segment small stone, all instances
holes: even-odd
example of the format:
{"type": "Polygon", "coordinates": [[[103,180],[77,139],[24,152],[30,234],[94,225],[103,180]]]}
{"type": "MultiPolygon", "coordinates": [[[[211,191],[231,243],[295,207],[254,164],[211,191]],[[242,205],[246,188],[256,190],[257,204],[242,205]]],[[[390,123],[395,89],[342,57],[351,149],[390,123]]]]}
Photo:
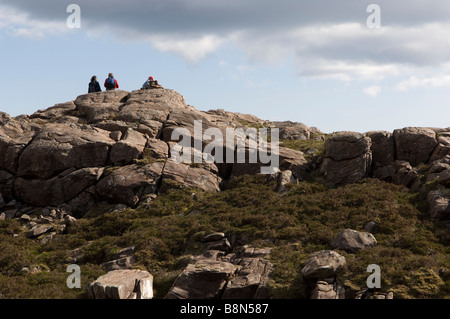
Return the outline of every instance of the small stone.
{"type": "Polygon", "coordinates": [[[41,224],[51,224],[52,222],[53,221],[51,217],[45,217],[41,215],[39,219],[38,218],[38,223],[41,224]]]}
{"type": "Polygon", "coordinates": [[[67,215],[64,217],[64,221],[65,225],[69,226],[70,225],[71,225],[77,221],[78,220],[74,217],[69,215],[67,215]]]}
{"type": "Polygon", "coordinates": [[[377,232],[379,228],[379,224],[377,222],[373,221],[369,221],[364,227],[364,231],[371,233],[373,233],[372,234],[377,232]]]}
{"type": "Polygon", "coordinates": [[[52,230],[53,230],[53,226],[49,225],[35,225],[31,230],[26,233],[26,237],[29,238],[35,238],[43,234],[52,230]]]}
{"type": "Polygon", "coordinates": [[[31,220],[32,221],[28,222],[27,227],[31,229],[33,227],[37,225],[37,223],[35,221],[31,220]]]}
{"type": "Polygon", "coordinates": [[[305,263],[303,268],[302,268],[301,272],[306,279],[320,279],[332,277],[339,273],[343,271],[346,265],[346,259],[335,251],[327,250],[323,250],[311,254],[305,263]]]}
{"type": "Polygon", "coordinates": [[[117,142],[118,140],[119,142],[122,136],[122,132],[120,131],[114,131],[109,134],[110,138],[117,142]]]}
{"type": "Polygon", "coordinates": [[[335,237],[331,242],[331,246],[336,249],[341,249],[346,251],[350,253],[357,253],[362,250],[376,245],[377,241],[373,235],[367,232],[360,232],[350,229],[345,229],[337,235],[335,237]]]}

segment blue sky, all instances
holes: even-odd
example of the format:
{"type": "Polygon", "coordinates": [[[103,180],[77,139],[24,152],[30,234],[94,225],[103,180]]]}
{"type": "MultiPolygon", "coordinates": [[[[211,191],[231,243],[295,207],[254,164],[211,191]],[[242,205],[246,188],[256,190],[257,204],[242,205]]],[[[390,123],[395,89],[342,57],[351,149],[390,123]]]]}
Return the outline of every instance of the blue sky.
{"type": "Polygon", "coordinates": [[[96,74],[102,83],[109,72],[114,72],[121,89],[131,91],[139,88],[149,75],[153,75],[163,86],[180,92],[189,104],[201,110],[222,108],[229,111],[253,114],[265,120],[290,120],[317,127],[325,132],[348,130],[352,131],[389,130],[410,126],[450,127],[450,4],[444,1],[432,0],[428,2],[399,0],[393,4],[388,1],[281,1],[259,0],[230,1],[202,0],[101,1],[3,0],[0,4],[0,110],[13,115],[26,114],[71,100],[86,92],[90,77],[96,74]],[[367,27],[367,5],[378,2],[381,12],[381,27],[373,30],[367,27]],[[81,29],[67,28],[67,5],[77,3],[81,9],[81,29]]]}

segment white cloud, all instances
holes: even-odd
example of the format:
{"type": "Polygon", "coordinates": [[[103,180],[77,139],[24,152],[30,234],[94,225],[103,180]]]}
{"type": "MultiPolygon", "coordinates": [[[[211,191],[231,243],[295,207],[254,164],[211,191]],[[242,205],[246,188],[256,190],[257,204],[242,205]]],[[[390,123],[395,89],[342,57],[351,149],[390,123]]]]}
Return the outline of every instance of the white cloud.
{"type": "Polygon", "coordinates": [[[381,87],[377,86],[371,86],[364,89],[363,92],[367,95],[374,98],[381,92],[381,87]]]}
{"type": "Polygon", "coordinates": [[[426,88],[426,89],[439,87],[450,86],[450,75],[436,75],[438,76],[426,77],[422,77],[412,76],[407,80],[401,82],[397,84],[395,88],[400,91],[409,91],[410,89],[421,88],[426,88]]]}
{"type": "Polygon", "coordinates": [[[199,38],[185,39],[172,38],[164,36],[157,36],[149,37],[152,43],[155,48],[163,52],[172,52],[176,53],[180,55],[189,62],[195,62],[215,51],[226,41],[226,40],[214,35],[207,35],[199,38]]]}
{"type": "Polygon", "coordinates": [[[29,14],[17,11],[0,5],[0,28],[7,34],[12,36],[32,38],[40,38],[49,35],[57,35],[71,30],[67,27],[65,20],[57,22],[31,18],[29,14]]]}

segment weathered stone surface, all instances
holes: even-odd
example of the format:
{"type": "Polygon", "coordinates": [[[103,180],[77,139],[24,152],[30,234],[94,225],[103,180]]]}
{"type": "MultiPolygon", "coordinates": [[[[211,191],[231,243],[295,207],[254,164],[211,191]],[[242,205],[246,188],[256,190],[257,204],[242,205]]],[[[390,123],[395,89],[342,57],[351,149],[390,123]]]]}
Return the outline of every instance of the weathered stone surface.
{"type": "Polygon", "coordinates": [[[330,182],[336,185],[342,185],[359,181],[369,175],[372,161],[372,154],[370,150],[371,144],[371,139],[359,133],[351,132],[341,132],[325,140],[325,153],[323,162],[321,167],[321,171],[330,182]]]}
{"type": "Polygon", "coordinates": [[[252,144],[249,148],[248,144],[243,150],[244,154],[243,161],[239,160],[239,150],[235,149],[235,158],[232,164],[231,175],[232,177],[236,177],[244,175],[253,175],[262,173],[261,168],[263,167],[268,168],[273,165],[276,170],[272,173],[277,173],[277,168],[282,171],[288,170],[292,172],[295,179],[296,178],[301,179],[307,170],[308,161],[305,158],[303,152],[283,147],[279,147],[277,152],[273,156],[278,158],[278,167],[275,167],[272,156],[270,144],[268,150],[263,150],[263,154],[268,155],[269,162],[263,162],[258,152],[261,150],[260,145],[256,145],[252,144]]]}
{"type": "Polygon", "coordinates": [[[302,123],[296,123],[289,121],[285,121],[283,122],[270,122],[271,126],[279,128],[280,139],[299,140],[305,140],[310,139],[310,131],[308,126],[302,123]]]}
{"type": "Polygon", "coordinates": [[[327,139],[325,146],[325,157],[330,158],[336,161],[346,160],[358,157],[365,154],[370,151],[371,144],[371,140],[360,133],[352,132],[340,132],[327,139]]]}
{"type": "Polygon", "coordinates": [[[271,249],[269,248],[255,248],[244,246],[237,255],[237,259],[233,262],[239,266],[239,270],[229,283],[227,284],[222,297],[224,299],[267,299],[270,297],[267,288],[270,273],[273,269],[273,265],[268,261],[264,257],[270,253],[271,249]]]}
{"type": "Polygon", "coordinates": [[[450,155],[450,136],[445,135],[443,136],[439,136],[438,139],[438,143],[439,143],[435,149],[429,161],[432,162],[443,158],[448,155],[450,155]]]}
{"type": "Polygon", "coordinates": [[[170,158],[166,163],[164,169],[162,179],[163,177],[163,184],[168,180],[176,182],[181,186],[193,187],[212,192],[220,191],[220,185],[221,179],[216,175],[217,171],[217,167],[213,164],[192,164],[192,165],[181,163],[177,163],[170,158]]]}
{"type": "Polygon", "coordinates": [[[77,98],[74,102],[78,111],[86,118],[89,123],[93,123],[108,119],[117,115],[121,107],[128,98],[130,93],[125,91],[119,90],[111,90],[109,91],[105,91],[87,94],[79,96],[77,98]]]}
{"type": "Polygon", "coordinates": [[[108,272],[107,274],[100,277],[95,281],[87,285],[87,291],[89,298],[94,299],[149,299],[153,298],[153,276],[146,271],[132,269],[134,270],[116,270],[108,272]],[[132,295],[136,287],[139,291],[138,296],[132,295]],[[136,280],[139,283],[136,285],[136,280]]]}
{"type": "Polygon", "coordinates": [[[155,162],[145,166],[133,165],[125,166],[114,170],[97,184],[96,189],[96,193],[103,197],[116,203],[124,204],[128,206],[135,207],[139,203],[141,196],[155,192],[165,163],[159,162],[155,162]]]}
{"type": "Polygon", "coordinates": [[[175,281],[169,292],[165,297],[165,299],[213,299],[218,298],[227,283],[237,270],[236,266],[229,262],[210,259],[202,259],[190,264],[184,269],[182,273],[175,281]]]}
{"type": "Polygon", "coordinates": [[[95,189],[95,185],[92,185],[84,191],[74,198],[68,202],[64,203],[61,208],[71,212],[72,215],[78,218],[82,217],[88,211],[93,207],[94,207],[97,201],[95,189]]]}
{"type": "Polygon", "coordinates": [[[427,197],[427,201],[429,206],[429,214],[431,218],[439,220],[446,220],[450,219],[450,195],[448,191],[444,190],[438,190],[429,192],[427,197]]]}
{"type": "Polygon", "coordinates": [[[112,146],[110,156],[110,162],[114,164],[129,164],[135,159],[141,158],[145,147],[147,143],[147,138],[140,133],[129,128],[125,133],[121,140],[112,146]]]}
{"type": "Polygon", "coordinates": [[[8,202],[14,199],[13,192],[13,187],[15,179],[14,175],[2,170],[0,170],[0,193],[3,198],[4,202],[8,202]]]}
{"type": "Polygon", "coordinates": [[[294,183],[297,181],[292,172],[293,171],[287,170],[283,171],[282,171],[278,174],[277,183],[277,190],[279,193],[283,193],[287,192],[288,189],[287,189],[286,185],[290,183],[294,183]]]}
{"type": "Polygon", "coordinates": [[[360,232],[350,229],[345,229],[337,235],[334,238],[331,243],[332,248],[337,249],[341,249],[346,251],[350,253],[357,253],[361,250],[371,247],[376,246],[377,242],[374,236],[367,232],[360,232]]]}
{"type": "Polygon", "coordinates": [[[321,167],[321,171],[325,176],[328,181],[338,186],[357,182],[362,179],[368,176],[370,165],[370,154],[368,153],[362,156],[342,161],[335,161],[329,158],[325,158],[321,167]]]}
{"type": "Polygon", "coordinates": [[[383,131],[373,131],[366,134],[371,139],[372,163],[373,176],[379,179],[387,181],[392,181],[392,176],[393,172],[391,167],[395,159],[395,154],[394,139],[392,133],[387,132],[383,131]]]}
{"type": "Polygon", "coordinates": [[[6,124],[7,122],[11,120],[11,116],[8,114],[4,112],[0,112],[0,125],[2,126],[6,124]]]}
{"type": "Polygon", "coordinates": [[[29,238],[35,238],[40,236],[41,235],[53,230],[54,227],[51,225],[35,225],[31,230],[26,233],[26,237],[29,238]]]}
{"type": "Polygon", "coordinates": [[[333,277],[337,274],[343,271],[346,265],[345,257],[341,256],[337,252],[329,250],[323,250],[311,254],[305,263],[301,271],[303,275],[306,279],[323,279],[333,277]]]}
{"type": "Polygon", "coordinates": [[[106,166],[108,160],[110,147],[115,143],[109,136],[109,132],[99,129],[86,126],[59,124],[46,124],[20,156],[18,174],[19,177],[30,178],[47,179],[60,173],[70,168],[75,168],[79,169],[89,167],[106,166]]]}
{"type": "Polygon", "coordinates": [[[439,178],[441,173],[447,170],[450,170],[450,164],[445,163],[447,162],[435,161],[430,168],[427,173],[427,177],[426,181],[429,182],[439,178]]]}
{"type": "Polygon", "coordinates": [[[429,160],[438,143],[436,138],[436,134],[433,130],[428,128],[409,127],[407,128],[394,130],[393,134],[395,143],[396,153],[396,160],[403,160],[409,162],[413,167],[421,163],[427,163],[429,160]]]}
{"type": "Polygon", "coordinates": [[[439,183],[442,185],[447,186],[445,187],[450,187],[450,168],[445,170],[441,172],[440,173],[438,179],[439,183]]]}
{"type": "Polygon", "coordinates": [[[130,129],[136,130],[138,126],[138,124],[134,123],[128,123],[123,121],[115,120],[106,120],[93,124],[94,127],[111,132],[115,132],[119,131],[123,135],[124,134],[130,129]]]}
{"type": "Polygon", "coordinates": [[[323,299],[321,300],[330,299],[345,299],[345,290],[342,284],[338,283],[331,283],[331,284],[325,281],[318,281],[311,295],[311,299],[323,299]]]}
{"type": "Polygon", "coordinates": [[[420,182],[419,179],[419,175],[416,169],[411,166],[410,163],[403,161],[395,161],[393,165],[395,170],[392,180],[393,183],[399,185],[403,185],[411,189],[416,182],[420,182]]]}
{"type": "Polygon", "coordinates": [[[14,190],[17,198],[27,204],[40,207],[51,205],[55,206],[60,205],[71,200],[99,180],[104,170],[103,168],[84,168],[76,171],[70,170],[67,172],[62,173],[58,176],[47,180],[17,178],[14,185],[14,190]]]}
{"type": "Polygon", "coordinates": [[[147,147],[148,153],[152,158],[159,159],[168,159],[169,155],[169,148],[168,144],[163,141],[158,139],[157,139],[152,138],[148,139],[147,147]]]}
{"type": "Polygon", "coordinates": [[[226,255],[222,252],[215,250],[208,250],[202,255],[193,257],[188,265],[180,276],[176,280],[165,299],[210,299],[214,298],[233,299],[251,299],[270,298],[269,294],[267,290],[267,284],[269,279],[269,275],[273,268],[272,264],[263,257],[270,253],[271,248],[255,248],[244,246],[236,253],[226,255]]]}
{"type": "MultiPolygon", "coordinates": [[[[178,130],[183,133],[182,129],[189,133],[192,138],[192,146],[194,146],[194,139],[200,141],[202,146],[208,144],[208,142],[203,140],[203,133],[209,128],[214,127],[214,124],[210,122],[207,116],[203,113],[194,109],[190,110],[182,109],[174,109],[170,114],[162,130],[162,138],[165,142],[169,142],[173,141],[178,142],[177,136],[172,136],[178,134],[173,134],[174,130],[178,130]],[[195,125],[195,121],[201,121],[201,127],[195,132],[194,129],[195,125]],[[197,137],[194,133],[198,133],[197,137]]],[[[225,134],[223,133],[224,138],[225,140],[225,134]]]]}
{"type": "Polygon", "coordinates": [[[171,112],[178,109],[182,109],[188,112],[195,109],[186,105],[184,98],[178,93],[172,90],[162,89],[164,90],[143,90],[131,92],[127,101],[115,119],[133,123],[138,123],[145,126],[137,130],[143,131],[152,138],[158,137],[163,126],[171,112]]]}
{"type": "Polygon", "coordinates": [[[32,140],[36,133],[33,131],[24,130],[16,121],[10,121],[8,127],[0,127],[0,154],[3,154],[0,157],[0,168],[14,174],[16,174],[20,155],[31,140],[32,140]]]}
{"type": "Polygon", "coordinates": [[[76,110],[76,106],[73,101],[72,101],[64,103],[58,104],[57,104],[52,107],[48,108],[44,110],[39,110],[34,113],[30,115],[30,119],[35,119],[54,120],[70,114],[74,111],[76,110]]]}

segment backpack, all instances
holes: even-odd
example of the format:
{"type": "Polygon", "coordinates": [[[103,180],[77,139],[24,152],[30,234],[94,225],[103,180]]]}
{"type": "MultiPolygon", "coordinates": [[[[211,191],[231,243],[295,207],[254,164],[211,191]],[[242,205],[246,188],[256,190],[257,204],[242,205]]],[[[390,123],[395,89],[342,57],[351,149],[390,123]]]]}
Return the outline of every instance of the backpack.
{"type": "Polygon", "coordinates": [[[106,88],[111,89],[115,89],[116,85],[115,84],[115,79],[113,77],[109,77],[106,82],[106,88]]]}

